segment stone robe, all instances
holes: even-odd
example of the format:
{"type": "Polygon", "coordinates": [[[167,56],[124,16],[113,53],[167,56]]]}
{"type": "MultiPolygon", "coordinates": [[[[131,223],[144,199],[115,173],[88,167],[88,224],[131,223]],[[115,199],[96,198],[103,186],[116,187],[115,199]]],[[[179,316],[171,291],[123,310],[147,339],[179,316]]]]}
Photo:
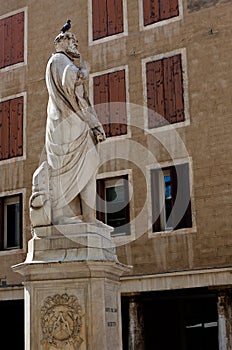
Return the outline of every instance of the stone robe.
{"type": "Polygon", "coordinates": [[[58,209],[63,207],[72,201],[81,191],[96,172],[99,164],[99,158],[92,129],[96,127],[102,128],[94,110],[90,104],[84,82],[87,77],[87,71],[74,65],[73,61],[65,54],[60,52],[53,54],[48,62],[46,72],[46,81],[49,97],[47,109],[46,144],[47,160],[51,170],[50,179],[50,184],[52,192],[52,207],[58,209]]]}

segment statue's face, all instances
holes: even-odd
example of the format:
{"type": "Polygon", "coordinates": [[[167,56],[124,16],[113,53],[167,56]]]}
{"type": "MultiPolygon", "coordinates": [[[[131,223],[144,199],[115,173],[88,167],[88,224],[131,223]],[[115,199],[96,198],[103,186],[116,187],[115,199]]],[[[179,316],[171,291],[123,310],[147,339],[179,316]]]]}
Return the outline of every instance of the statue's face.
{"type": "Polygon", "coordinates": [[[72,58],[79,58],[80,56],[80,54],[78,50],[78,42],[74,35],[71,37],[66,39],[64,42],[65,47],[64,48],[66,53],[72,58]]]}

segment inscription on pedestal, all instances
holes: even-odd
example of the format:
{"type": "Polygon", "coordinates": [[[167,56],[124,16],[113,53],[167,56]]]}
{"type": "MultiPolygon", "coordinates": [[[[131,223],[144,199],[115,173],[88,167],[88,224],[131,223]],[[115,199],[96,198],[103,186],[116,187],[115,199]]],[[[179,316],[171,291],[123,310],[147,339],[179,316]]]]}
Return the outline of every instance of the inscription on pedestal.
{"type": "Polygon", "coordinates": [[[46,298],[41,309],[41,323],[43,338],[41,342],[45,350],[62,349],[78,350],[83,340],[79,335],[81,330],[82,324],[82,308],[79,303],[77,297],[73,295],[69,295],[65,293],[61,295],[57,294],[46,298]]]}

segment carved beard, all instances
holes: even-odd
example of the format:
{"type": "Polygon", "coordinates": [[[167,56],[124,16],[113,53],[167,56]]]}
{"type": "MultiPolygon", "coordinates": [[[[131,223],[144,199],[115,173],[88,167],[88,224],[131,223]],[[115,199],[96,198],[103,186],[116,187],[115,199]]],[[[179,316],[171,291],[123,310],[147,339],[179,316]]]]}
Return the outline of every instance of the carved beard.
{"type": "Polygon", "coordinates": [[[80,54],[77,48],[75,47],[77,46],[68,46],[66,50],[66,53],[73,58],[79,58],[80,56],[80,54]]]}

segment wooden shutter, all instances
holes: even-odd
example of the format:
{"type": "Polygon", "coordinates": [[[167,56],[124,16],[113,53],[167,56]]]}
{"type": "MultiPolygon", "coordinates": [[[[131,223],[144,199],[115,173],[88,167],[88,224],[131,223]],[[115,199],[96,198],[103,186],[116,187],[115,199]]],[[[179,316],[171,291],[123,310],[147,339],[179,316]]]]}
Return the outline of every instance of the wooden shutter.
{"type": "Polygon", "coordinates": [[[126,101],[125,74],[125,70],[121,70],[109,74],[109,91],[110,113],[110,136],[122,135],[127,133],[126,101]]]}
{"type": "Polygon", "coordinates": [[[0,20],[0,49],[1,47],[0,52],[0,68],[3,68],[4,66],[4,20],[0,20]]]}
{"type": "Polygon", "coordinates": [[[102,179],[98,180],[97,181],[97,190],[96,207],[96,215],[97,219],[105,223],[106,222],[105,209],[105,203],[102,201],[105,201],[105,187],[104,180],[102,179]]]}
{"type": "Polygon", "coordinates": [[[3,250],[4,238],[4,198],[2,197],[0,197],[0,250],[3,250]]]}
{"type": "Polygon", "coordinates": [[[107,0],[92,0],[92,20],[93,36],[93,40],[96,40],[107,36],[107,0]]]}
{"type": "Polygon", "coordinates": [[[12,43],[12,32],[11,17],[9,17],[4,20],[4,67],[11,65],[11,61],[12,43]]]}
{"type": "Polygon", "coordinates": [[[0,160],[9,158],[9,153],[10,155],[9,148],[9,143],[10,135],[9,131],[10,123],[10,101],[5,101],[1,103],[0,104],[1,108],[0,109],[0,160]]]}
{"type": "Polygon", "coordinates": [[[110,121],[109,100],[109,78],[108,74],[98,76],[94,77],[93,81],[94,89],[94,101],[95,109],[97,113],[98,117],[104,128],[107,137],[111,136],[110,135],[110,121]]]}
{"type": "Polygon", "coordinates": [[[181,60],[181,54],[173,56],[172,60],[173,68],[174,91],[175,97],[175,106],[176,118],[176,122],[180,122],[185,120],[184,109],[183,85],[182,65],[181,60]]]}
{"type": "Polygon", "coordinates": [[[23,152],[23,97],[21,97],[10,100],[10,155],[8,156],[12,157],[21,156],[23,152]]]}
{"type": "Polygon", "coordinates": [[[116,34],[123,32],[123,5],[122,0],[107,0],[107,32],[108,36],[116,34]]]}
{"type": "Polygon", "coordinates": [[[173,202],[172,223],[175,229],[187,228],[192,227],[191,203],[190,193],[189,172],[189,164],[182,164],[180,165],[176,165],[175,167],[171,167],[171,186],[173,202]]]}
{"type": "Polygon", "coordinates": [[[143,0],[143,8],[144,22],[144,26],[163,20],[174,17],[179,15],[179,13],[178,0],[143,0]]]}
{"type": "Polygon", "coordinates": [[[158,169],[156,169],[151,171],[151,188],[152,208],[152,218],[153,232],[159,232],[161,229],[160,217],[161,209],[160,203],[159,186],[160,186],[159,181],[159,174],[160,170],[158,169]]]}
{"type": "Polygon", "coordinates": [[[143,0],[143,10],[144,22],[144,26],[154,23],[159,21],[160,18],[159,13],[159,0],[143,0]]]}
{"type": "Polygon", "coordinates": [[[13,16],[12,17],[12,45],[11,60],[11,64],[15,64],[24,61],[24,11],[13,16]]]}
{"type": "Polygon", "coordinates": [[[164,100],[165,112],[165,119],[170,123],[174,123],[178,120],[176,120],[175,101],[174,78],[173,58],[173,56],[169,58],[167,58],[163,59],[164,73],[164,88],[165,96],[164,100]]]}
{"type": "Polygon", "coordinates": [[[165,116],[164,101],[164,82],[163,63],[161,59],[156,61],[147,63],[146,66],[147,91],[147,96],[148,118],[148,127],[151,128],[162,126],[166,123],[164,116],[165,116]]]}

